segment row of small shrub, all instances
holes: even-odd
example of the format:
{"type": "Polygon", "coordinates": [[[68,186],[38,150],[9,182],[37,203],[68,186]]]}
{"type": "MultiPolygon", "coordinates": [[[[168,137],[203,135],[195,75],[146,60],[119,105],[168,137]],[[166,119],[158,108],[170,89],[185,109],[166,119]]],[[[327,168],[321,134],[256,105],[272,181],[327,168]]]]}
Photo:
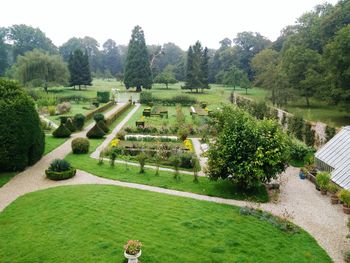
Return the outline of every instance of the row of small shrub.
{"type": "Polygon", "coordinates": [[[111,125],[119,116],[132,106],[132,104],[130,101],[124,105],[120,108],[119,109],[119,110],[114,113],[107,118],[106,121],[107,126],[111,125]]]}
{"type": "Polygon", "coordinates": [[[114,105],[115,104],[114,101],[111,101],[102,106],[90,111],[86,113],[85,114],[86,120],[92,119],[95,114],[100,113],[108,109],[114,105]]]}
{"type": "Polygon", "coordinates": [[[73,101],[77,103],[82,102],[89,102],[91,99],[87,97],[80,95],[65,95],[67,96],[62,96],[57,98],[58,102],[62,103],[63,102],[68,102],[73,101]]]}
{"type": "Polygon", "coordinates": [[[185,106],[189,106],[197,104],[197,100],[195,98],[185,95],[178,95],[168,98],[161,98],[153,96],[151,92],[147,92],[145,91],[140,94],[140,103],[143,104],[151,105],[155,104],[170,105],[174,105],[179,104],[185,106]]]}
{"type": "Polygon", "coordinates": [[[82,114],[77,114],[72,118],[71,118],[67,116],[62,116],[61,119],[61,123],[59,127],[52,133],[53,136],[57,138],[65,138],[70,137],[71,133],[76,131],[78,130],[82,130],[84,126],[85,122],[85,116],[82,114]]]}

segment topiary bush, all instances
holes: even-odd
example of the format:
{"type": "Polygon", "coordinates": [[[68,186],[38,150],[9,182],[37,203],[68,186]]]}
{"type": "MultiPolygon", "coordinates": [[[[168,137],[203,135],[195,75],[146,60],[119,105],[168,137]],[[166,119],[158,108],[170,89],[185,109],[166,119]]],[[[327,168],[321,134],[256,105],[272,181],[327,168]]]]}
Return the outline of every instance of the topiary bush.
{"type": "Polygon", "coordinates": [[[110,99],[110,92],[108,91],[97,91],[97,97],[99,101],[99,102],[103,103],[107,103],[110,99]]]}
{"type": "Polygon", "coordinates": [[[74,124],[72,120],[72,119],[69,118],[66,123],[65,125],[67,129],[68,129],[72,132],[75,132],[77,129],[74,124]]]}
{"type": "Polygon", "coordinates": [[[97,124],[101,130],[105,131],[103,132],[107,134],[109,132],[109,128],[107,126],[105,121],[101,120],[97,123],[97,124]]]}
{"type": "Polygon", "coordinates": [[[19,171],[24,170],[27,165],[32,165],[40,159],[44,152],[45,136],[41,127],[40,120],[33,101],[19,85],[17,82],[3,79],[0,78],[0,152],[0,171],[19,171]]]}
{"type": "Polygon", "coordinates": [[[104,138],[102,137],[106,134],[105,133],[98,125],[99,124],[95,124],[93,127],[93,128],[90,129],[86,135],[89,138],[97,139],[98,138],[104,138]]]}
{"type": "Polygon", "coordinates": [[[70,163],[64,160],[58,159],[56,159],[52,161],[49,167],[45,172],[47,177],[52,180],[62,180],[67,179],[73,177],[76,173],[76,169],[75,169],[72,167],[71,167],[70,163]]]}
{"type": "Polygon", "coordinates": [[[105,118],[103,114],[101,113],[96,113],[93,118],[94,118],[95,122],[97,123],[102,120],[103,121],[105,121],[105,118]]]}
{"type": "Polygon", "coordinates": [[[78,130],[82,130],[84,126],[86,117],[82,114],[76,114],[74,117],[73,121],[75,126],[77,129],[78,130]]]}
{"type": "Polygon", "coordinates": [[[71,144],[72,150],[74,154],[85,154],[89,152],[89,148],[90,144],[89,145],[89,140],[85,138],[77,138],[73,139],[71,144]]]}
{"type": "Polygon", "coordinates": [[[63,124],[61,124],[52,134],[54,137],[59,138],[66,138],[70,137],[71,133],[71,131],[63,124]]]}

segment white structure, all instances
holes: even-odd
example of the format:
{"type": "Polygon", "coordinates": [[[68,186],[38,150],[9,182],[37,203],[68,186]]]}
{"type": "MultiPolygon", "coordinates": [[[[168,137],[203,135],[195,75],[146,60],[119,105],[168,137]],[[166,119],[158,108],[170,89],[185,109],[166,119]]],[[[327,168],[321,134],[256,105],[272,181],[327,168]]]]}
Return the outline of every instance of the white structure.
{"type": "Polygon", "coordinates": [[[331,173],[331,177],[332,181],[341,187],[350,190],[350,126],[345,127],[328,142],[315,154],[315,162],[318,169],[323,171],[327,171],[331,173]]]}

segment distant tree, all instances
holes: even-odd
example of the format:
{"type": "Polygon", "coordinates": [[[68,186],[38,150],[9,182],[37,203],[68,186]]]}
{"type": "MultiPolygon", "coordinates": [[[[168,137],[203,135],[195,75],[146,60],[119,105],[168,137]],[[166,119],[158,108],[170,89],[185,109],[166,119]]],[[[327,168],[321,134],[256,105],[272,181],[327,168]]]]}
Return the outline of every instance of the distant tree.
{"type": "Polygon", "coordinates": [[[103,52],[102,50],[103,56],[103,63],[106,69],[115,77],[117,73],[118,73],[122,72],[122,68],[121,59],[118,48],[116,44],[112,39],[108,39],[103,45],[103,52]]]}
{"type": "Polygon", "coordinates": [[[173,43],[168,43],[164,44],[162,48],[162,54],[163,55],[158,58],[158,66],[161,71],[163,71],[167,65],[171,65],[175,66],[179,64],[183,59],[185,56],[185,52],[179,47],[173,43]]]}
{"type": "Polygon", "coordinates": [[[208,69],[208,48],[203,49],[200,42],[198,40],[194,46],[190,46],[187,55],[186,78],[186,82],[183,88],[193,90],[194,88],[198,94],[199,89],[203,90],[209,88],[208,81],[209,74],[208,69]]]}
{"type": "Polygon", "coordinates": [[[68,80],[69,73],[68,72],[67,66],[59,55],[51,55],[48,53],[36,49],[26,53],[22,56],[18,56],[16,65],[14,65],[16,78],[22,83],[27,86],[35,86],[33,87],[42,86],[47,93],[48,87],[58,85],[66,85],[68,80]]]}
{"type": "Polygon", "coordinates": [[[8,66],[8,47],[4,40],[6,32],[4,28],[3,31],[0,27],[0,76],[4,75],[5,71],[8,66]]]}
{"type": "Polygon", "coordinates": [[[173,84],[178,82],[176,78],[175,77],[174,70],[174,66],[173,66],[169,64],[160,74],[158,74],[154,80],[155,83],[161,83],[165,84],[167,89],[168,89],[168,84],[173,84]]]}
{"type": "Polygon", "coordinates": [[[234,89],[234,91],[237,86],[241,86],[241,82],[245,73],[244,71],[233,65],[228,71],[221,72],[222,76],[221,79],[222,77],[221,83],[228,86],[232,86],[234,89]]]}
{"type": "Polygon", "coordinates": [[[129,43],[128,51],[126,60],[125,65],[124,78],[124,82],[127,89],[135,86],[137,91],[140,92],[142,88],[150,89],[152,85],[152,75],[150,66],[149,57],[142,28],[139,26],[137,26],[133,29],[131,39],[129,43]]]}
{"type": "Polygon", "coordinates": [[[81,85],[91,85],[92,79],[87,52],[83,53],[80,49],[76,49],[71,55],[68,62],[68,66],[70,74],[70,79],[69,84],[74,87],[77,86],[81,89],[81,85]]]}

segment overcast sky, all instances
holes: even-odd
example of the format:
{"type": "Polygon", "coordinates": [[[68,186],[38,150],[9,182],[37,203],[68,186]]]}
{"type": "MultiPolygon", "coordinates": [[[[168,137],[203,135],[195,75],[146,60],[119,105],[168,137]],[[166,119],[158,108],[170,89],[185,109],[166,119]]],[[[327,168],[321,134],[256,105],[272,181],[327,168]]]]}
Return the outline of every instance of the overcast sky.
{"type": "MultiPolygon", "coordinates": [[[[126,0],[122,1],[116,0],[23,0],[3,0],[1,4],[0,27],[23,23],[35,27],[39,27],[58,46],[74,36],[79,37],[90,36],[102,43],[109,38],[113,39],[119,44],[127,44],[130,38],[132,28],[138,24],[144,29],[147,44],[162,44],[168,42],[174,42],[185,50],[198,39],[203,45],[213,48],[217,48],[220,40],[226,37],[233,39],[238,32],[247,31],[259,32],[271,40],[275,40],[284,26],[293,24],[300,15],[312,9],[316,5],[326,2],[322,0],[204,0],[126,0]]],[[[328,0],[327,2],[334,4],[339,0],[328,0]]]]}

